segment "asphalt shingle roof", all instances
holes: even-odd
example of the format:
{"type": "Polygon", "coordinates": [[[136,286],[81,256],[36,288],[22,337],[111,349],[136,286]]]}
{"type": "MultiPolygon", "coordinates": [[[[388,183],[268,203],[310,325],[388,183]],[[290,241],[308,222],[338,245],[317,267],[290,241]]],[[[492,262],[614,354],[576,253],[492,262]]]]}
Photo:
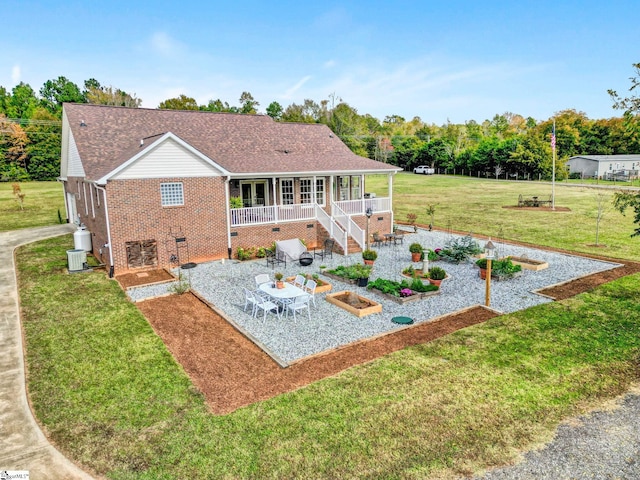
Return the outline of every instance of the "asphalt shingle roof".
{"type": "Polygon", "coordinates": [[[400,170],[394,166],[355,155],[326,125],[275,122],[269,116],[189,111],[143,109],[84,104],[65,104],[64,109],[88,179],[96,180],[106,175],[152,144],[163,134],[171,132],[232,174],[289,173],[323,173],[352,172],[384,173],[400,170]]]}

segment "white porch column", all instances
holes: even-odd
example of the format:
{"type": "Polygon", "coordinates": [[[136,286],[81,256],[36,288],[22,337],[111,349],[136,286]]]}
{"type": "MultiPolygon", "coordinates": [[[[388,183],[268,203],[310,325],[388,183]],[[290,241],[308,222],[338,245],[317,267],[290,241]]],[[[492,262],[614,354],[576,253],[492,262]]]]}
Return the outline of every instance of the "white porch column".
{"type": "Polygon", "coordinates": [[[393,173],[389,173],[388,176],[388,188],[389,206],[391,214],[390,219],[391,217],[391,227],[393,228],[394,221],[393,204],[392,191],[393,193],[393,173]]]}
{"type": "Polygon", "coordinates": [[[276,191],[277,193],[276,184],[276,180],[275,176],[272,180],[273,203],[274,215],[274,223],[278,223],[278,209],[277,196],[276,191]]]}
{"type": "Polygon", "coordinates": [[[361,214],[364,214],[366,210],[364,194],[366,189],[365,188],[365,176],[363,173],[360,178],[361,198],[361,214]]]}

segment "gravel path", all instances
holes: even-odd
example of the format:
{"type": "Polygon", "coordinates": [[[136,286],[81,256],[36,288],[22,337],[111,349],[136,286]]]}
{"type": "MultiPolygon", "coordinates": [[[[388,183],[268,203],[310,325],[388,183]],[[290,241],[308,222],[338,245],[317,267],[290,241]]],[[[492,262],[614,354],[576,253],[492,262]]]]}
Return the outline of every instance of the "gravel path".
{"type": "Polygon", "coordinates": [[[483,480],[529,480],[548,479],[559,480],[606,479],[635,480],[640,479],[640,405],[640,390],[637,386],[632,392],[620,399],[618,408],[611,410],[595,411],[580,417],[575,421],[560,426],[553,441],[540,450],[527,452],[522,462],[514,466],[499,468],[477,478],[483,480]]]}
{"type": "MultiPolygon", "coordinates": [[[[279,319],[269,314],[265,322],[262,317],[255,318],[243,311],[244,297],[241,287],[255,289],[254,276],[259,273],[273,274],[274,270],[266,265],[264,259],[246,262],[218,261],[200,264],[195,268],[183,271],[184,277],[190,282],[192,289],[218,308],[261,343],[270,354],[284,364],[333,348],[390,331],[399,327],[390,321],[393,316],[409,316],[417,322],[427,321],[469,307],[484,303],[485,281],[478,279],[478,271],[473,262],[462,263],[458,265],[438,262],[450,276],[442,284],[440,295],[401,305],[366,290],[331,279],[332,291],[353,290],[383,304],[383,312],[359,318],[325,301],[322,294],[317,295],[316,306],[312,308],[311,322],[304,317],[295,323],[291,317],[279,319]]],[[[491,307],[502,312],[511,312],[552,301],[532,291],[589,274],[613,268],[616,264],[570,255],[495,242],[499,256],[511,255],[527,257],[548,262],[549,268],[539,271],[524,270],[522,276],[506,281],[492,281],[491,307]]],[[[377,247],[378,255],[371,279],[379,277],[396,280],[402,280],[401,271],[412,263],[408,247],[410,243],[419,242],[426,248],[439,248],[456,235],[419,230],[405,236],[403,245],[377,247]]],[[[128,293],[133,301],[165,294],[170,286],[166,284],[129,289],[128,293]]],[[[362,262],[361,253],[346,256],[336,255],[321,262],[329,268],[362,262]]],[[[302,267],[295,263],[287,263],[286,268],[277,269],[289,277],[299,273],[317,273],[320,264],[318,258],[310,267],[302,267]]]]}

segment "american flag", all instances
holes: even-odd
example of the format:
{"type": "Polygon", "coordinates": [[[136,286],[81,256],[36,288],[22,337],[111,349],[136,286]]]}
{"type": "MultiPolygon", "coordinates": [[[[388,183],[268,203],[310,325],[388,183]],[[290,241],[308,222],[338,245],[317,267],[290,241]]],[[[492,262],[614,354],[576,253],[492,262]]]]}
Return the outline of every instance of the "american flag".
{"type": "Polygon", "coordinates": [[[551,144],[552,150],[556,151],[555,150],[556,144],[555,125],[555,123],[554,121],[553,128],[551,135],[551,144]]]}

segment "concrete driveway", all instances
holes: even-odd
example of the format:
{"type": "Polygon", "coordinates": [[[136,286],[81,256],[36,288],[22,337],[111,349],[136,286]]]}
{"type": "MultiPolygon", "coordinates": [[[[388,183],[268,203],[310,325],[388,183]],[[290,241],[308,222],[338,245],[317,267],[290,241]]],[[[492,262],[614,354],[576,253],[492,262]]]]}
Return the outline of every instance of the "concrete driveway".
{"type": "Polygon", "coordinates": [[[47,227],[20,230],[0,233],[0,349],[1,353],[0,358],[0,471],[28,471],[31,479],[47,479],[51,480],[74,479],[93,479],[65,457],[50,444],[34,418],[26,396],[24,360],[14,259],[13,252],[17,246],[46,238],[67,234],[75,230],[75,226],[66,224],[47,227]]]}

